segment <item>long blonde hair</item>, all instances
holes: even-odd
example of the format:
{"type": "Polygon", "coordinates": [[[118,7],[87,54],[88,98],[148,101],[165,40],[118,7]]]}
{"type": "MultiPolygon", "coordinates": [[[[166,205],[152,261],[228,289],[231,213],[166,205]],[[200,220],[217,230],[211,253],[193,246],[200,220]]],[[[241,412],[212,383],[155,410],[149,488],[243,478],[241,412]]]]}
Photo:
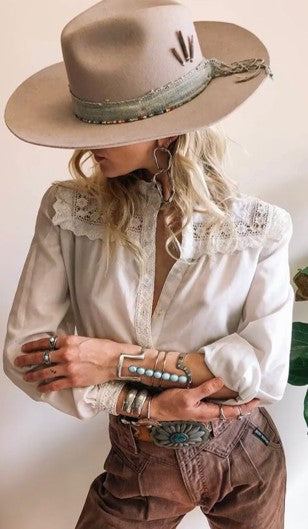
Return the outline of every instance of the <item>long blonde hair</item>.
{"type": "MultiPolygon", "coordinates": [[[[229,209],[228,200],[239,195],[238,184],[226,174],[224,168],[224,159],[226,151],[226,139],[224,134],[209,127],[205,127],[181,135],[168,147],[173,157],[171,171],[175,186],[175,194],[165,219],[168,235],[166,243],[166,250],[171,257],[178,258],[175,251],[180,251],[181,247],[178,237],[182,230],[190,221],[194,211],[204,212],[211,217],[211,229],[217,229],[226,219],[229,209]]],[[[119,243],[131,249],[139,262],[143,263],[143,250],[136,241],[132,241],[127,230],[131,220],[137,211],[142,211],[142,199],[135,182],[143,177],[143,169],[138,169],[129,174],[109,179],[104,176],[99,164],[95,160],[91,151],[87,150],[75,150],[73,155],[69,161],[69,169],[73,179],[54,182],[88,194],[95,200],[104,221],[104,226],[107,230],[107,262],[109,262],[109,253],[113,251],[115,243],[119,243]],[[93,162],[91,167],[90,174],[85,173],[82,167],[89,158],[93,162]]]]}

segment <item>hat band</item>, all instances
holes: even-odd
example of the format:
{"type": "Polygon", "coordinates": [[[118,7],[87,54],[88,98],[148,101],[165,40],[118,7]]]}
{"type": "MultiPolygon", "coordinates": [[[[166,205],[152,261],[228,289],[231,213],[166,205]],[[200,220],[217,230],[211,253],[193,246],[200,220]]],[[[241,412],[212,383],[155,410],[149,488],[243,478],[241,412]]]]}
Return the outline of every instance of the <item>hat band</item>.
{"type": "Polygon", "coordinates": [[[79,98],[70,91],[73,105],[73,111],[77,118],[84,122],[96,124],[111,124],[129,122],[150,118],[150,117],[168,112],[190,101],[203,91],[212,79],[216,77],[229,75],[251,71],[256,73],[245,77],[238,78],[235,82],[240,82],[247,81],[259,74],[262,67],[269,76],[274,77],[269,66],[265,64],[263,59],[254,58],[232,63],[229,65],[215,58],[209,59],[204,59],[193,69],[183,76],[157,89],[152,90],[140,97],[133,99],[118,101],[111,101],[107,99],[102,102],[95,102],[84,100],[79,98]]]}

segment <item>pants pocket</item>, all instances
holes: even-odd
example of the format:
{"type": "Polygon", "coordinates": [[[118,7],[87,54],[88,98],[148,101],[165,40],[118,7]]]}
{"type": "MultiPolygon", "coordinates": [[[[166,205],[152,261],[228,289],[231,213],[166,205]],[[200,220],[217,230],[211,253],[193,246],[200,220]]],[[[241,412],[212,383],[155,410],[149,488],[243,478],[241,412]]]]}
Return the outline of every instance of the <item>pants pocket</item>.
{"type": "Polygon", "coordinates": [[[281,438],[277,428],[275,424],[268,411],[264,407],[260,407],[256,409],[260,412],[252,414],[248,421],[250,429],[250,434],[256,437],[263,446],[268,448],[283,451],[283,447],[281,438]]]}
{"type": "Polygon", "coordinates": [[[286,465],[284,452],[281,439],[278,431],[268,412],[263,408],[257,408],[251,416],[248,421],[247,427],[239,441],[240,451],[242,459],[247,463],[243,465],[243,473],[245,466],[248,473],[250,465],[250,471],[258,478],[259,482],[265,484],[270,482],[274,476],[277,481],[285,482],[286,476],[286,465]]]}

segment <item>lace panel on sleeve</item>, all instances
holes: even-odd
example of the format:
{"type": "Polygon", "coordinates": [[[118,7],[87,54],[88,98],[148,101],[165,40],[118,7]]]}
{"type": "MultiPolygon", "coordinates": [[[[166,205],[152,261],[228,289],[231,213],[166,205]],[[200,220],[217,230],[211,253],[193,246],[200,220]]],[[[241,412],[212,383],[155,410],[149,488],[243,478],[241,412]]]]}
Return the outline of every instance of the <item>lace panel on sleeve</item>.
{"type": "Polygon", "coordinates": [[[98,385],[98,396],[96,402],[93,406],[101,411],[105,411],[113,415],[118,415],[117,410],[116,412],[117,402],[120,394],[126,382],[118,381],[112,381],[98,385]]]}

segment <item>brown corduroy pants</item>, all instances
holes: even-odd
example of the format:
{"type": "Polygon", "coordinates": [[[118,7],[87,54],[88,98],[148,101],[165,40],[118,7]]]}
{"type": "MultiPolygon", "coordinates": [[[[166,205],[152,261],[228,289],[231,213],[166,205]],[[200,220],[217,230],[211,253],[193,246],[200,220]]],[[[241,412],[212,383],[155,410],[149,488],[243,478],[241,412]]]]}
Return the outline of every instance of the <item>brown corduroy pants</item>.
{"type": "Polygon", "coordinates": [[[214,436],[205,443],[198,446],[178,449],[162,448],[150,442],[140,441],[134,437],[132,427],[119,422],[117,417],[110,415],[109,433],[112,446],[104,465],[105,471],[93,481],[75,529],[174,529],[186,514],[199,505],[212,529],[283,529],[286,485],[286,471],[285,456],[281,440],[275,424],[265,408],[258,407],[242,420],[216,420],[212,422],[214,436]]]}

